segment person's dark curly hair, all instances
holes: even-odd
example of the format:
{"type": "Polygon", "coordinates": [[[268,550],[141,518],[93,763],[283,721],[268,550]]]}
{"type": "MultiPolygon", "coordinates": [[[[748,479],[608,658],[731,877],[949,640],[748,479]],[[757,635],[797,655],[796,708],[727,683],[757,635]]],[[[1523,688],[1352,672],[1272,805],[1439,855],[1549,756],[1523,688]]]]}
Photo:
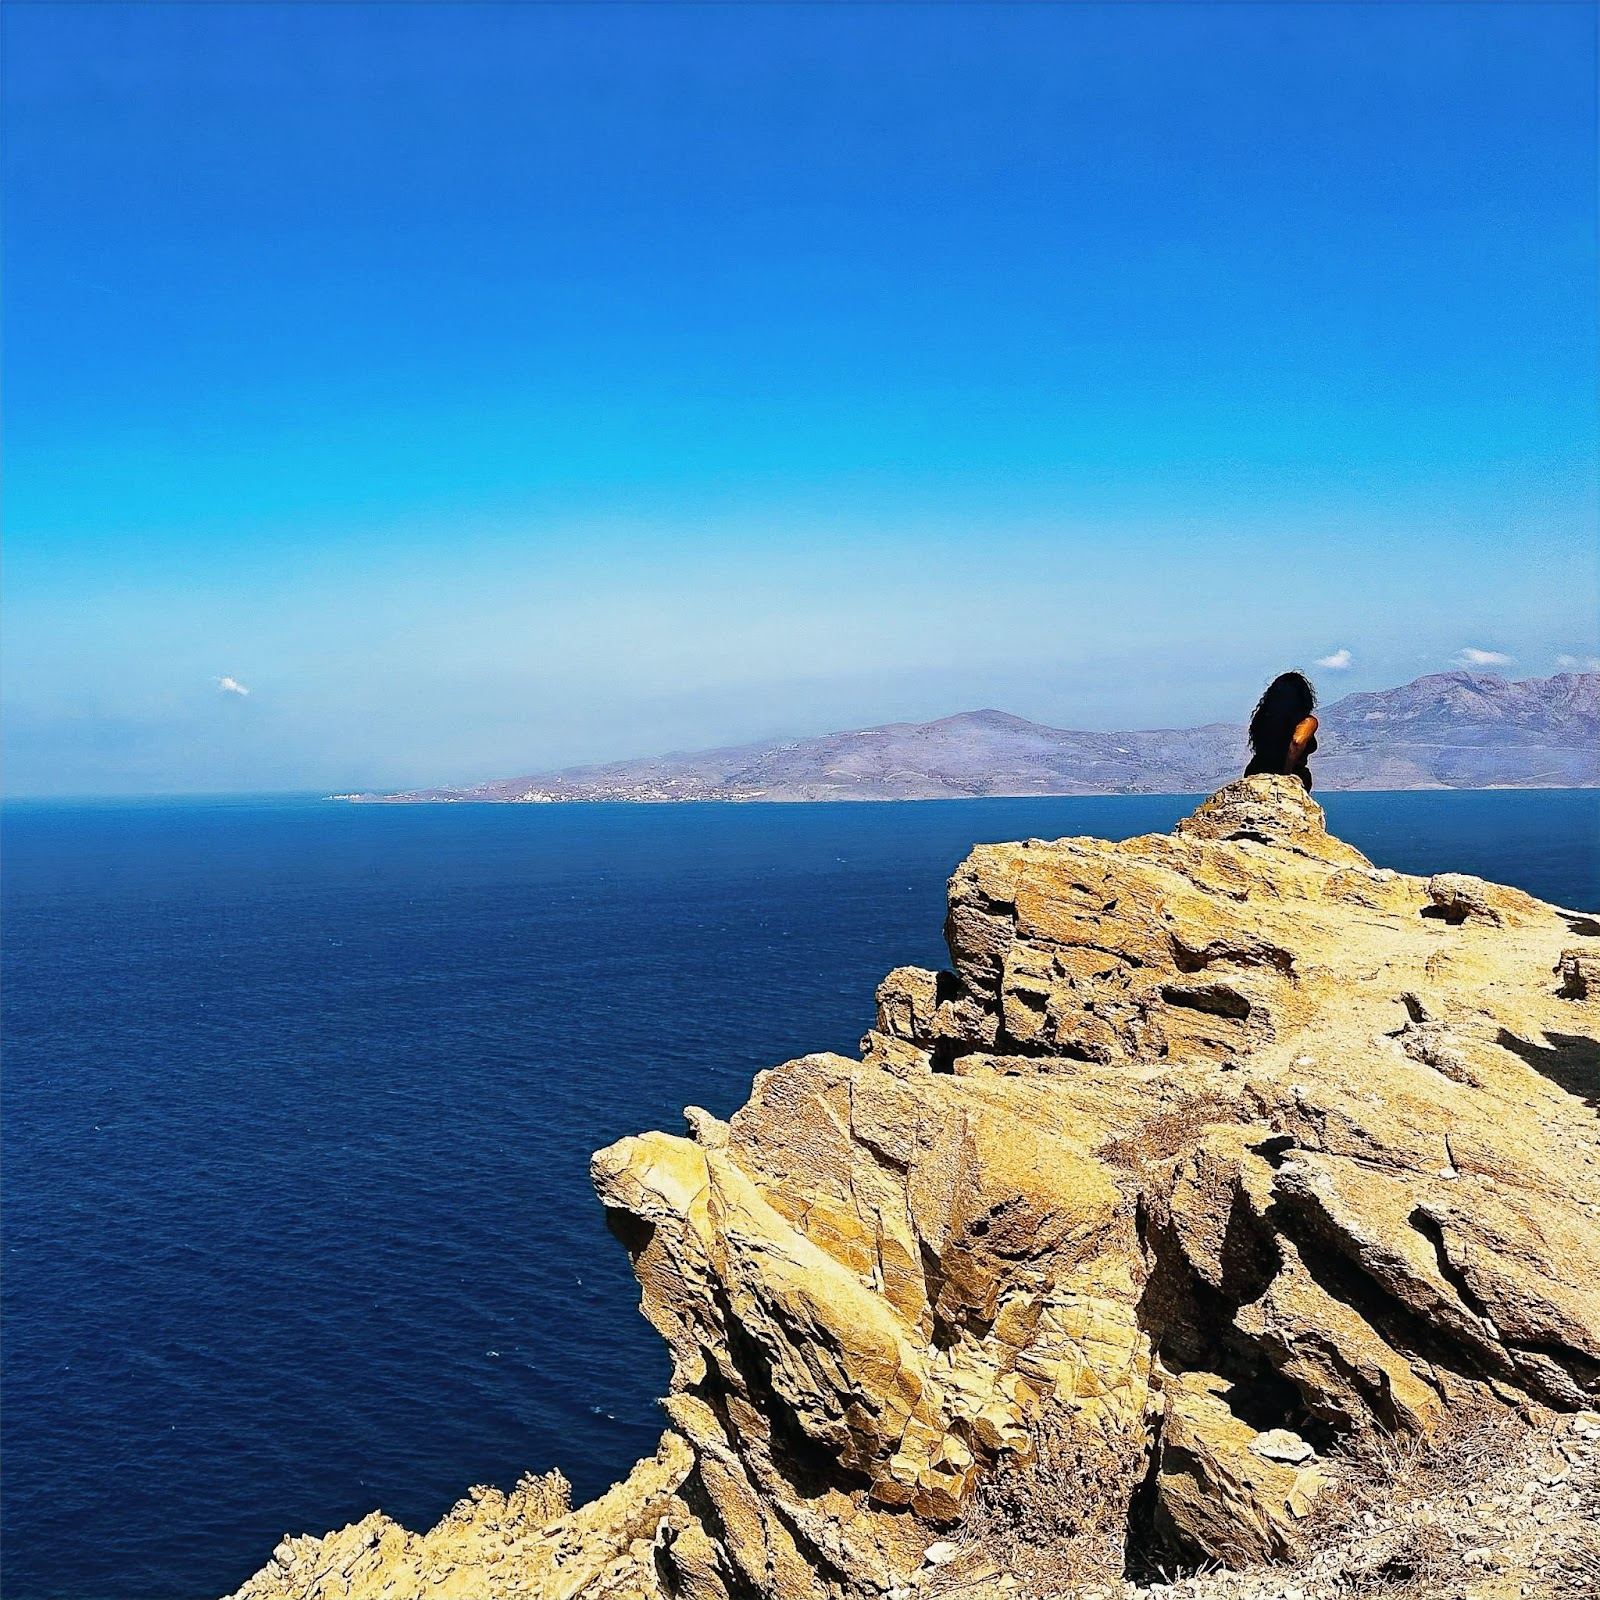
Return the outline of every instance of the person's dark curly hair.
{"type": "Polygon", "coordinates": [[[1281,674],[1271,682],[1256,705],[1249,724],[1249,743],[1252,754],[1246,775],[1263,772],[1284,773],[1287,769],[1290,747],[1296,727],[1311,714],[1316,704],[1315,689],[1307,677],[1297,670],[1281,674]]]}

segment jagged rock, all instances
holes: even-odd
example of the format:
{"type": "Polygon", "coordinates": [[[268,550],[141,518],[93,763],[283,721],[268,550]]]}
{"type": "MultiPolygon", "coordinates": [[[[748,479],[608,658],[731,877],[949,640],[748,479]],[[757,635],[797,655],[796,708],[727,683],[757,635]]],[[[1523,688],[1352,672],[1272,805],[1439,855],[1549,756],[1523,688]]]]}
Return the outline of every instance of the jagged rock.
{"type": "Polygon", "coordinates": [[[1600,950],[1567,949],[1561,952],[1556,969],[1561,980],[1559,993],[1562,998],[1576,1000],[1600,1000],[1600,950]]]}
{"type": "Polygon", "coordinates": [[[953,971],[890,973],[860,1059],[811,1055],[758,1075],[748,1104],[725,1124],[691,1109],[692,1139],[644,1133],[598,1153],[592,1176],[675,1363],[667,1410],[693,1464],[624,1496],[648,1549],[619,1548],[569,1593],[791,1600],[915,1593],[932,1571],[999,1592],[1053,1540],[1116,1578],[1127,1546],[1231,1563],[1298,1558],[1306,1515],[1337,1486],[1334,1466],[1283,1459],[1282,1430],[1324,1457],[1363,1437],[1431,1436],[1449,1419],[1483,1412],[1518,1428],[1600,1398],[1600,1175],[1593,921],[1456,874],[1427,881],[1379,869],[1326,832],[1320,808],[1296,781],[1263,776],[1228,785],[1168,836],[985,845],[952,876],[946,930],[953,971]]]}
{"type": "Polygon", "coordinates": [[[1156,1513],[1166,1532],[1180,1544],[1232,1566],[1296,1555],[1302,1547],[1297,1524],[1307,1516],[1326,1481],[1315,1468],[1287,1465],[1256,1450],[1257,1434],[1230,1406],[1232,1385],[1215,1374],[1193,1372],[1168,1378],[1164,1384],[1165,1406],[1156,1479],[1156,1513]]]}
{"type": "Polygon", "coordinates": [[[649,1136],[601,1152],[594,1174],[677,1361],[672,1415],[716,1473],[691,1473],[733,1592],[844,1594],[908,1582],[933,1534],[963,1525],[976,1483],[1002,1467],[1026,1474],[1047,1430],[1095,1462],[1080,1491],[1126,1525],[1154,1453],[1158,1529],[1195,1552],[1233,1561],[1288,1556],[1318,1477],[1250,1449],[1273,1426],[1324,1444],[1367,1431],[1429,1433],[1451,1406],[1579,1406],[1600,1391],[1600,1184],[1592,1111],[1538,1071],[1547,1028],[1572,1025],[1548,976],[1571,942],[1570,919],[1510,889],[1384,872],[1326,833],[1320,809],[1296,782],[1263,777],[1228,786],[1168,837],[999,844],[976,849],[951,880],[948,975],[901,968],[885,981],[863,1061],[811,1056],[761,1076],[722,1153],[649,1136]],[[792,1577],[771,1578],[780,1545],[792,1577]]]}
{"type": "Polygon", "coordinates": [[[1488,885],[1482,880],[1465,874],[1447,873],[1433,876],[1428,885],[1429,894],[1438,913],[1448,921],[1458,924],[1472,915],[1497,926],[1503,921],[1500,912],[1490,899],[1488,885]]]}
{"type": "Polygon", "coordinates": [[[658,1593],[654,1573],[654,1543],[666,1517],[685,1514],[674,1495],[689,1470],[693,1456],[681,1436],[665,1433],[655,1456],[640,1461],[628,1478],[577,1512],[569,1509],[569,1485],[559,1472],[525,1477],[510,1494],[477,1486],[426,1534],[412,1533],[379,1512],[322,1538],[287,1536],[274,1550],[272,1560],[240,1588],[230,1600],[470,1600],[567,1600],[581,1593],[589,1600],[620,1600],[658,1593]]]}

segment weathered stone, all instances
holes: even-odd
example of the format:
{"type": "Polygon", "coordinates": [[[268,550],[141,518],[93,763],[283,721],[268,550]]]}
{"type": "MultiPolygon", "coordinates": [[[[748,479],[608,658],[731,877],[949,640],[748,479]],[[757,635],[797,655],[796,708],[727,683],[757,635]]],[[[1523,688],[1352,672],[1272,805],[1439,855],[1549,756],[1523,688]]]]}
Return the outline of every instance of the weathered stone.
{"type": "MultiPolygon", "coordinates": [[[[1117,1580],[1121,1535],[1225,1563],[1293,1559],[1323,1475],[1300,1452],[1388,1434],[1426,1438],[1462,1409],[1521,1428],[1542,1409],[1594,1408],[1600,1393],[1600,1121],[1596,1117],[1595,924],[1499,886],[1448,874],[1428,881],[1382,870],[1325,831],[1321,809],[1295,780],[1256,776],[1222,789],[1171,835],[981,846],[953,874],[946,931],[953,971],[900,968],[885,980],[861,1059],[810,1055],[758,1075],[748,1103],[726,1124],[690,1107],[692,1140],[645,1133],[597,1154],[593,1179],[673,1358],[670,1450],[594,1506],[548,1519],[526,1548],[588,1551],[581,1560],[527,1554],[527,1595],[767,1600],[912,1594],[934,1572],[999,1586],[1046,1542],[1096,1532],[1074,1558],[1117,1580]],[[965,1550],[979,1528],[988,1569],[929,1560],[931,1549],[965,1550]],[[1154,1467],[1154,1522],[1138,1492],[1154,1467]]],[[[372,1520],[352,1531],[353,1584],[388,1576],[391,1594],[458,1592],[411,1576],[456,1547],[372,1520]]],[[[288,1541],[242,1595],[319,1599],[348,1577],[310,1541],[288,1541]]]]}
{"type": "Polygon", "coordinates": [[[1314,1468],[1290,1466],[1255,1450],[1258,1435],[1227,1403],[1232,1386],[1212,1373],[1189,1373],[1164,1380],[1165,1408],[1156,1481],[1157,1511],[1167,1535],[1186,1549],[1232,1566],[1292,1556],[1300,1551],[1299,1525],[1326,1481],[1314,1468]]]}
{"type": "Polygon", "coordinates": [[[1559,995],[1565,999],[1593,1001],[1600,998],[1600,950],[1569,949],[1561,951],[1556,970],[1560,979],[1559,995]]]}
{"type": "Polygon", "coordinates": [[[1549,909],[1521,891],[1489,883],[1468,874],[1445,873],[1432,876],[1427,885],[1433,913],[1454,925],[1473,919],[1493,926],[1518,925],[1531,916],[1536,919],[1549,909]]]}
{"type": "Polygon", "coordinates": [[[1293,1465],[1301,1464],[1313,1458],[1316,1453],[1312,1446],[1295,1434],[1286,1429],[1276,1428],[1258,1434],[1250,1444],[1250,1450],[1266,1459],[1293,1465]]]}
{"type": "MultiPolygon", "coordinates": [[[[461,1600],[482,1600],[485,1595],[516,1594],[535,1600],[567,1600],[581,1593],[588,1600],[662,1600],[655,1576],[652,1543],[665,1519],[688,1516],[675,1496],[694,1459],[684,1439],[671,1432],[664,1434],[655,1457],[641,1460],[627,1479],[576,1512],[568,1509],[569,1486],[560,1473],[524,1477],[510,1493],[478,1486],[426,1534],[411,1533],[378,1512],[322,1538],[286,1536],[270,1563],[242,1586],[231,1600],[461,1600]]],[[[713,1592],[701,1589],[694,1600],[721,1600],[713,1592]]]]}

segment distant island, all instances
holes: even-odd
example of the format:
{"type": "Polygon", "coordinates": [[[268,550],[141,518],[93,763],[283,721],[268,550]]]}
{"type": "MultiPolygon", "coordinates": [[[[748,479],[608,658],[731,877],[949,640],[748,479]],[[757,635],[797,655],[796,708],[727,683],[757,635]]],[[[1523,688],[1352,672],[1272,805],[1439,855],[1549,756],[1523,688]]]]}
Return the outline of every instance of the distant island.
{"type": "MultiPolygon", "coordinates": [[[[1244,725],[1214,722],[1194,729],[1088,732],[1049,727],[988,708],[923,723],[898,723],[823,736],[629,760],[456,787],[427,788],[386,795],[330,796],[359,803],[796,802],[1209,792],[1242,773],[1247,755],[1244,725]]],[[[1511,681],[1497,675],[1459,671],[1425,676],[1390,690],[1352,694],[1319,710],[1321,748],[1312,765],[1319,790],[1381,790],[1600,787],[1600,672],[1511,681]]]]}

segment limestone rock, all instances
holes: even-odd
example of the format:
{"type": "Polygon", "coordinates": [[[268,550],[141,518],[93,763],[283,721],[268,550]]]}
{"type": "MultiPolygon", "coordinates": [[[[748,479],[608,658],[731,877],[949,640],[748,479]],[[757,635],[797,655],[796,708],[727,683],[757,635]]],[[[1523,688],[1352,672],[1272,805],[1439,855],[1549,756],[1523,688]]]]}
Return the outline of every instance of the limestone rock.
{"type": "MultiPolygon", "coordinates": [[[[1228,785],[1169,835],[983,845],[951,877],[946,933],[952,970],[891,972],[859,1059],[810,1055],[758,1075],[748,1103],[726,1124],[690,1108],[691,1139],[647,1132],[596,1154],[593,1181],[640,1280],[644,1311],[672,1348],[671,1446],[596,1506],[547,1521],[524,1545],[585,1551],[529,1570],[523,1593],[828,1600],[921,1592],[931,1575],[987,1593],[1026,1579],[1053,1543],[1110,1583],[1139,1551],[1227,1563],[1298,1559],[1307,1516],[1336,1486],[1339,1448],[1367,1438],[1429,1438],[1455,1417],[1485,1414],[1517,1430],[1600,1401],[1600,1023],[1594,1014],[1600,923],[1459,874],[1424,880],[1380,869],[1326,831],[1321,810],[1297,782],[1263,775],[1228,785]]],[[[318,1571],[411,1562],[416,1537],[372,1519],[316,1545],[318,1571]]],[[[249,1599],[336,1591],[287,1586],[301,1556],[252,1579],[249,1599]]]]}
{"type": "Polygon", "coordinates": [[[1249,1449],[1266,1459],[1294,1465],[1302,1464],[1315,1456],[1315,1450],[1297,1435],[1284,1428],[1274,1428],[1258,1434],[1251,1442],[1249,1449]]]}
{"type": "Polygon", "coordinates": [[[1214,1374],[1190,1373],[1168,1379],[1156,1485],[1157,1515],[1179,1543],[1232,1566],[1296,1555],[1301,1547],[1297,1524],[1307,1516],[1325,1481],[1317,1469],[1288,1464],[1256,1448],[1260,1436],[1236,1414],[1230,1403],[1232,1385],[1214,1374]]]}
{"type": "Polygon", "coordinates": [[[953,971],[898,970],[885,980],[862,1060],[808,1056],[760,1076],[722,1151],[646,1135],[599,1154],[594,1179],[642,1280],[645,1308],[676,1353],[671,1413],[698,1453],[683,1498],[701,1509],[730,1593],[845,1595],[911,1583],[931,1542],[954,1539],[987,1477],[1043,1471],[1046,1438],[1087,1464],[1077,1492],[1137,1540],[1167,1538],[1197,1555],[1234,1562],[1293,1556],[1300,1522],[1324,1479],[1308,1454],[1366,1432],[1429,1434],[1452,1407],[1573,1408],[1600,1394],[1600,1180],[1593,1110],[1540,1067],[1575,1012],[1572,919],[1515,891],[1457,878],[1423,881],[1380,869],[1326,831],[1320,808],[1296,782],[1259,776],[1225,788],[1169,836],[980,846],[952,877],[947,932],[953,971]],[[1155,1461],[1155,1522],[1142,1525],[1137,1489],[1155,1461]],[[1292,1431],[1305,1462],[1253,1446],[1292,1431]]]}
{"type": "Polygon", "coordinates": [[[684,1514],[674,1495],[690,1468],[692,1455],[681,1437],[666,1433],[655,1456],[639,1462],[627,1479],[578,1511],[568,1509],[569,1486],[559,1472],[523,1479],[510,1494],[477,1486],[426,1534],[412,1533],[379,1512],[322,1538],[287,1536],[274,1550],[272,1560],[240,1588],[229,1600],[444,1600],[569,1600],[580,1593],[588,1600],[658,1600],[653,1548],[664,1519],[684,1514]]]}
{"type": "Polygon", "coordinates": [[[1600,998],[1600,950],[1568,949],[1561,952],[1556,969],[1561,981],[1559,992],[1562,998],[1593,1001],[1600,998]]]}

